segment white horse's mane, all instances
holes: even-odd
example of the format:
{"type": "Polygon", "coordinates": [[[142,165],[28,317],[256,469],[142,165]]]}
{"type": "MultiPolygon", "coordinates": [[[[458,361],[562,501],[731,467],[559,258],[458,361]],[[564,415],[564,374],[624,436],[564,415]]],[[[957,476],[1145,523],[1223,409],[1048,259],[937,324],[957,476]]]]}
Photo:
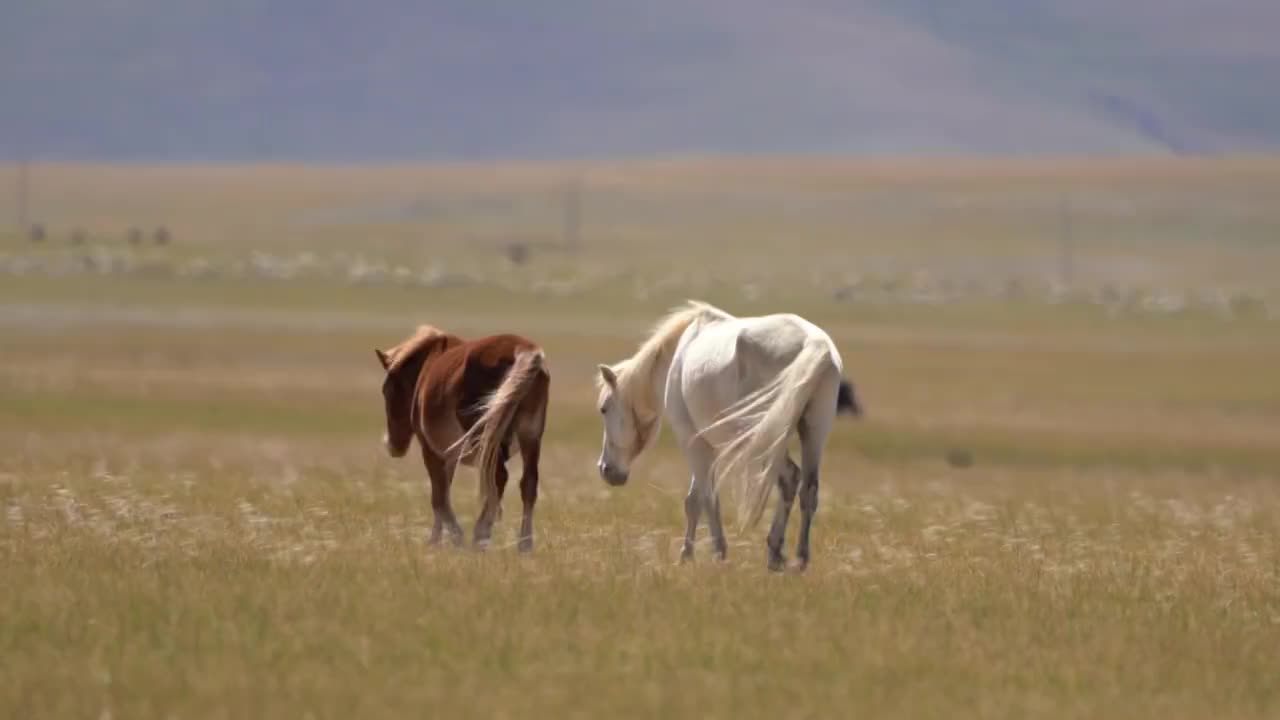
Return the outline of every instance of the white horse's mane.
{"type": "MultiPolygon", "coordinates": [[[[627,405],[650,416],[660,414],[660,408],[651,407],[652,388],[657,379],[653,377],[655,368],[664,358],[664,354],[674,352],[675,345],[684,331],[694,322],[708,317],[718,320],[734,319],[732,315],[705,302],[688,299],[682,306],[673,309],[655,324],[648,337],[633,356],[612,366],[617,379],[614,391],[627,405]]],[[[598,388],[603,392],[606,387],[604,379],[597,377],[598,388]]]]}

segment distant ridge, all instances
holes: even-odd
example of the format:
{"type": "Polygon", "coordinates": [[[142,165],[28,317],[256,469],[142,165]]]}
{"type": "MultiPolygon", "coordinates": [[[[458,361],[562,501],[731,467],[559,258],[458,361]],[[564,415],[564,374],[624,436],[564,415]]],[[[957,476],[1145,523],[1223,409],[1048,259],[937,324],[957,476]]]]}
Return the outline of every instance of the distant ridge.
{"type": "Polygon", "coordinates": [[[157,0],[104,3],[43,0],[11,3],[0,26],[0,157],[57,159],[352,161],[625,156],[686,153],[999,154],[1222,153],[1280,149],[1280,3],[1267,0],[953,0],[734,0],[652,0],[642,3],[557,0],[500,4],[478,0],[339,2],[335,0],[239,0],[223,3],[179,3],[157,0]]]}

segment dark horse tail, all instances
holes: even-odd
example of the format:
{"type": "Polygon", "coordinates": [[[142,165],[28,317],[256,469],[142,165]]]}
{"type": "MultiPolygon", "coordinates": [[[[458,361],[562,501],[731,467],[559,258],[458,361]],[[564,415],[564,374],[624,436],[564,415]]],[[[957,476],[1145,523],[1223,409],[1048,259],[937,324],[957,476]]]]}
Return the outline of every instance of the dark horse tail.
{"type": "Polygon", "coordinates": [[[454,447],[461,446],[460,458],[475,450],[477,456],[475,464],[481,478],[481,492],[486,504],[492,502],[495,509],[498,505],[497,471],[502,459],[501,450],[521,404],[540,378],[547,376],[544,352],[540,349],[529,349],[518,352],[512,365],[501,383],[484,403],[481,416],[472,428],[454,447]]]}
{"type": "Polygon", "coordinates": [[[852,383],[846,379],[842,379],[839,386],[837,401],[837,415],[850,415],[856,417],[860,417],[863,413],[862,407],[856,396],[852,383]]]}

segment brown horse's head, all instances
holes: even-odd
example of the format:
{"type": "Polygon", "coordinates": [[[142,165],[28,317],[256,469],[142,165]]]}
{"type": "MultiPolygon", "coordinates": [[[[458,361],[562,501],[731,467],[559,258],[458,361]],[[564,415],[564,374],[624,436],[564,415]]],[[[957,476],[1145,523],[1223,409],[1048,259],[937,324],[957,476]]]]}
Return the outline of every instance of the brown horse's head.
{"type": "Polygon", "coordinates": [[[383,443],[391,457],[399,458],[406,454],[414,436],[413,408],[418,380],[427,358],[435,352],[447,346],[452,336],[430,326],[421,326],[413,337],[388,350],[375,349],[375,353],[386,373],[382,388],[386,417],[386,428],[383,438],[383,443]]]}

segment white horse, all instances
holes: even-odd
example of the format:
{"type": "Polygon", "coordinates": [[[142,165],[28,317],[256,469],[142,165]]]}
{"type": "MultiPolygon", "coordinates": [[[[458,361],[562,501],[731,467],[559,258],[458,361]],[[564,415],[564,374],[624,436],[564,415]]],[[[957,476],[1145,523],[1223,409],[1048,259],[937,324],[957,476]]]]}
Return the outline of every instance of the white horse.
{"type": "Polygon", "coordinates": [[[740,520],[743,529],[758,522],[775,481],[781,496],[767,541],[769,569],[777,571],[786,567],[782,549],[788,517],[798,489],[803,520],[796,552],[802,570],[810,559],[809,533],[818,502],[819,468],[827,439],[838,413],[861,414],[852,386],[843,376],[843,362],[831,338],[815,324],[790,313],[740,319],[705,303],[692,301],[664,317],[633,357],[614,365],[599,365],[599,409],[604,419],[604,435],[598,469],[603,479],[615,487],[626,483],[632,462],[656,437],[664,414],[674,430],[693,474],[685,504],[687,527],[681,559],[691,559],[698,520],[705,509],[716,555],[722,560],[728,552],[720,514],[719,487],[723,480],[742,481],[740,520]],[[787,454],[787,441],[797,432],[801,443],[801,463],[798,467],[787,454]]]}

